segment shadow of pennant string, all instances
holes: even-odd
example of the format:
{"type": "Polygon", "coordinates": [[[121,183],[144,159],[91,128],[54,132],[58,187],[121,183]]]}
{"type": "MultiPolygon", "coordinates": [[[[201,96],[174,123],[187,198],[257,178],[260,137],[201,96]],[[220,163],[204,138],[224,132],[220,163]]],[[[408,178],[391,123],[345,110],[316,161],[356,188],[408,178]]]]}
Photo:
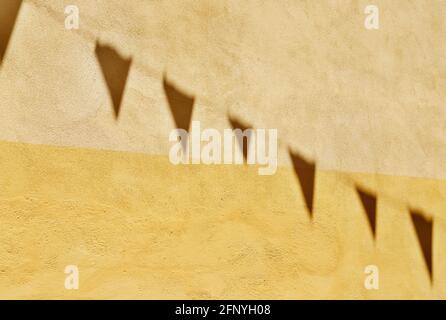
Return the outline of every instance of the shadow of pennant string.
{"type": "Polygon", "coordinates": [[[377,200],[376,196],[369,192],[357,186],[356,185],[356,190],[358,194],[361,201],[363,207],[368,219],[369,225],[371,229],[374,240],[376,239],[376,214],[377,200]]]}
{"type": "Polygon", "coordinates": [[[126,85],[129,71],[132,60],[123,58],[116,50],[111,47],[106,45],[102,46],[97,41],[96,46],[95,53],[98,60],[113,103],[115,119],[119,117],[120,109],[123,95],[126,85]]]}
{"type": "MultiPolygon", "coordinates": [[[[252,131],[249,131],[247,135],[241,134],[243,135],[237,135],[237,142],[243,154],[245,161],[248,159],[248,155],[249,145],[251,138],[252,131]]],[[[231,126],[233,130],[237,130],[238,129],[242,131],[242,134],[246,130],[252,129],[252,126],[249,125],[231,116],[228,117],[231,126]]]]}
{"type": "Polygon", "coordinates": [[[11,35],[12,34],[22,1],[20,0],[1,0],[0,3],[0,65],[1,65],[6,52],[11,35]]]}
{"type": "Polygon", "coordinates": [[[304,198],[306,206],[310,214],[311,219],[312,218],[313,212],[313,204],[315,184],[315,179],[316,165],[313,163],[306,160],[301,156],[289,149],[289,152],[293,165],[294,170],[297,176],[304,198]]]}
{"type": "MultiPolygon", "coordinates": [[[[431,285],[433,284],[433,271],[434,273],[433,266],[433,218],[427,218],[421,211],[417,210],[409,210],[411,218],[416,234],[419,245],[422,252],[424,261],[429,274],[431,285]]],[[[403,205],[406,205],[406,203],[399,200],[399,199],[384,193],[380,194],[380,198],[386,198],[386,201],[392,203],[395,207],[399,208],[403,205]]],[[[342,182],[348,184],[349,186],[357,182],[349,178],[342,182]]],[[[376,212],[375,215],[375,221],[374,225],[376,225],[376,212]]],[[[375,235],[376,233],[376,226],[375,228],[375,235]]],[[[370,198],[367,202],[367,204],[369,200],[371,202],[370,198]]]]}
{"type": "MultiPolygon", "coordinates": [[[[176,126],[176,128],[184,130],[188,132],[191,124],[192,115],[195,101],[195,97],[194,97],[183,92],[168,81],[166,76],[164,73],[163,82],[163,86],[169,106],[172,115],[176,126]]],[[[187,141],[184,141],[183,148],[185,151],[187,147],[187,141]]]]}
{"type": "Polygon", "coordinates": [[[431,284],[433,280],[433,272],[432,253],[433,231],[433,219],[427,219],[421,212],[414,210],[410,210],[411,219],[415,229],[418,240],[422,251],[426,266],[428,270],[430,278],[431,284]]]}

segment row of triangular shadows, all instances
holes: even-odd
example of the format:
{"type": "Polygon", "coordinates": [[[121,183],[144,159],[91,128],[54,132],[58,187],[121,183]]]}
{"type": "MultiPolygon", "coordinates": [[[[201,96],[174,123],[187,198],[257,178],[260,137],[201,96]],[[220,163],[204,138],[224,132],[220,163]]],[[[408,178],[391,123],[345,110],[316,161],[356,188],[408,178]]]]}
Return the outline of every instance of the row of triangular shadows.
{"type": "MultiPolygon", "coordinates": [[[[96,43],[95,52],[101,68],[113,105],[115,118],[119,117],[122,99],[125,89],[132,60],[124,58],[115,50],[109,46],[96,43]]],[[[195,98],[184,93],[167,80],[165,75],[163,81],[163,86],[176,127],[188,131],[190,126],[195,98]]],[[[289,150],[294,170],[298,179],[306,206],[311,217],[313,213],[313,202],[314,196],[316,167],[315,163],[309,162],[297,153],[289,150]]],[[[432,239],[433,221],[426,219],[424,215],[418,211],[410,210],[411,217],[431,280],[432,280],[432,239]]],[[[22,0],[3,0],[0,12],[0,66],[3,60],[21,4],[22,0]]],[[[374,238],[376,238],[376,196],[369,192],[357,187],[357,192],[363,206],[374,238]]],[[[229,117],[232,128],[244,130],[251,127],[235,118],[229,117]]],[[[248,151],[248,143],[238,142],[243,148],[243,154],[246,160],[248,151]]]]}
{"type": "MultiPolygon", "coordinates": [[[[300,185],[305,203],[311,218],[313,214],[313,203],[315,187],[315,183],[316,167],[315,163],[309,162],[297,153],[290,151],[290,156],[292,160],[294,169],[300,185]]],[[[432,243],[433,243],[433,219],[427,219],[423,213],[417,210],[409,210],[412,222],[414,226],[419,244],[422,251],[425,263],[428,270],[431,282],[433,281],[432,243]]],[[[377,199],[376,195],[356,185],[356,191],[366,214],[373,238],[376,239],[377,204],[377,199]]]]}
{"type": "MultiPolygon", "coordinates": [[[[109,47],[97,44],[96,49],[96,54],[100,63],[114,106],[115,116],[119,117],[120,106],[129,70],[131,64],[131,60],[123,59],[116,51],[109,47]]],[[[166,75],[163,76],[163,86],[173,119],[177,128],[180,128],[188,131],[190,127],[195,98],[192,96],[183,92],[167,79],[166,75]]],[[[313,214],[313,206],[315,187],[316,164],[307,160],[306,159],[290,149],[289,152],[292,162],[303,196],[306,206],[311,218],[313,214]]],[[[433,224],[432,220],[428,220],[420,212],[411,210],[410,214],[431,280],[432,282],[432,234],[433,224]]],[[[355,187],[365,212],[374,239],[376,238],[377,202],[376,195],[359,187],[355,187]]],[[[252,127],[236,118],[229,116],[229,121],[233,129],[240,129],[243,131],[252,127]]],[[[238,141],[240,147],[243,146],[243,155],[245,159],[247,158],[249,137],[245,137],[246,141],[238,141]]]]}
{"type": "MultiPolygon", "coordinates": [[[[315,188],[316,165],[290,149],[289,152],[298,181],[301,188],[304,200],[311,218],[313,214],[313,203],[315,188]]],[[[190,125],[194,99],[183,93],[171,85],[164,78],[164,86],[174,120],[178,128],[188,129],[190,125]]],[[[429,274],[432,282],[433,276],[432,254],[433,221],[426,219],[422,213],[414,210],[410,210],[410,214],[429,274]]],[[[377,196],[359,187],[355,187],[366,215],[374,239],[376,238],[377,202],[377,196]]],[[[236,118],[230,117],[229,120],[233,129],[240,129],[243,131],[252,127],[236,118]]],[[[248,142],[239,141],[239,145],[243,147],[243,154],[245,159],[247,158],[248,142]]]]}
{"type": "MultiPolygon", "coordinates": [[[[95,53],[102,71],[104,78],[106,84],[113,103],[115,117],[118,118],[120,113],[122,99],[126,84],[132,60],[123,58],[116,50],[109,46],[96,43],[95,53]]],[[[163,81],[163,87],[172,116],[176,127],[188,131],[190,127],[195,99],[195,97],[184,92],[167,79],[166,73],[164,74],[163,81]]],[[[234,129],[240,129],[243,131],[251,127],[234,117],[229,117],[229,122],[234,129]]],[[[248,142],[238,141],[239,145],[243,147],[243,155],[246,160],[248,153],[248,142]]],[[[249,141],[249,137],[242,137],[240,138],[249,141]]]]}
{"type": "MultiPolygon", "coordinates": [[[[96,41],[95,53],[101,69],[103,77],[112,101],[115,118],[117,119],[120,114],[123,95],[124,94],[130,69],[132,62],[131,58],[125,58],[116,50],[110,46],[101,44],[96,41]]],[[[188,131],[191,121],[193,106],[195,101],[194,97],[184,93],[166,79],[166,75],[164,75],[163,82],[163,86],[176,127],[188,131]]],[[[14,28],[22,0],[3,0],[0,9],[0,65],[1,65],[9,43],[10,37],[14,28]]],[[[246,126],[231,117],[230,122],[233,127],[245,130],[246,126]]],[[[247,157],[247,142],[243,151],[245,158],[247,157]]]]}

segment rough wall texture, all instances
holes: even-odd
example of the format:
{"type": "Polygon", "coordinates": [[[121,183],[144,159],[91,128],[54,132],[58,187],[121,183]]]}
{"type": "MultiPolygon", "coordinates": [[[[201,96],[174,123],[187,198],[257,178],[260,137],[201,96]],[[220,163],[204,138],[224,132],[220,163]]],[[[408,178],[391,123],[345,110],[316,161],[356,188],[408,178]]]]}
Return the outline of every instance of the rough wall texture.
{"type": "MultiPolygon", "coordinates": [[[[442,298],[446,298],[446,156],[446,42],[446,2],[439,0],[419,1],[413,0],[373,1],[380,9],[380,30],[364,29],[364,8],[370,1],[233,1],[187,0],[152,1],[26,0],[21,4],[0,68],[0,298],[442,298]],[[257,176],[257,168],[246,166],[173,166],[169,161],[169,133],[175,126],[163,85],[165,77],[194,99],[193,119],[218,130],[230,127],[229,114],[259,128],[279,129],[279,170],[274,176],[257,176]],[[122,98],[109,93],[99,60],[98,44],[110,47],[131,62],[122,98]],[[317,164],[312,219],[288,154],[289,147],[317,164]],[[431,271],[426,262],[419,235],[411,219],[410,209],[421,213],[432,224],[431,271]],[[377,197],[375,234],[356,190],[358,185],[377,197]],[[80,290],[64,290],[64,266],[74,264],[80,268],[80,290]],[[64,7],[75,3],[80,9],[80,30],[64,29],[64,7]],[[380,267],[380,290],[364,289],[364,267],[371,264],[380,267]],[[116,114],[116,99],[120,100],[119,118],[116,114]]],[[[0,0],[0,7],[12,0],[0,0]]]]}

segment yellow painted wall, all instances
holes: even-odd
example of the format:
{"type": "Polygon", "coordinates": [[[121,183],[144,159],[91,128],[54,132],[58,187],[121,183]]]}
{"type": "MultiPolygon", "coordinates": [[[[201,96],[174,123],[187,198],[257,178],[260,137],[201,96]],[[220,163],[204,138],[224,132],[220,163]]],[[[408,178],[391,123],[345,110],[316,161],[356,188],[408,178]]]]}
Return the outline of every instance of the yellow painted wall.
{"type": "Polygon", "coordinates": [[[374,1],[380,8],[381,30],[370,31],[363,28],[365,1],[174,1],[93,1],[25,0],[21,7],[0,72],[0,298],[256,298],[260,299],[357,298],[446,298],[446,164],[445,105],[446,45],[444,41],[446,8],[445,1],[374,1]],[[258,176],[255,166],[173,166],[168,160],[168,135],[174,126],[161,83],[165,73],[182,89],[196,98],[193,119],[216,129],[229,128],[228,113],[235,114],[259,128],[279,129],[279,169],[275,176],[258,176]],[[94,53],[96,40],[101,40],[133,60],[118,120],[114,118],[110,99],[94,53]],[[313,220],[309,216],[287,154],[288,146],[317,162],[313,220]],[[408,208],[417,208],[433,221],[433,279],[431,283],[408,208]],[[359,184],[378,195],[376,240],[354,187],[359,184]],[[81,15],[81,29],[68,31],[64,27],[64,5],[78,3],[81,15]],[[380,289],[371,291],[364,289],[364,266],[376,264],[380,271],[380,289]],[[64,289],[64,267],[73,264],[80,269],[80,290],[64,289]]]}
{"type": "Polygon", "coordinates": [[[0,163],[2,175],[1,202],[2,221],[0,234],[2,247],[0,280],[1,296],[11,298],[256,298],[444,298],[446,279],[443,271],[446,267],[444,203],[445,182],[425,179],[318,171],[313,222],[310,221],[293,172],[290,168],[280,168],[276,176],[260,177],[254,168],[243,166],[172,166],[166,157],[127,153],[2,143],[0,163]],[[421,208],[435,216],[434,243],[435,286],[431,287],[428,274],[407,209],[408,205],[421,208]],[[354,183],[379,190],[377,236],[375,243],[359,199],[354,189],[354,183]],[[380,266],[380,290],[370,292],[364,288],[364,267],[370,264],[380,266]],[[70,264],[78,265],[80,272],[80,289],[76,291],[65,290],[63,269],[70,264]]]}

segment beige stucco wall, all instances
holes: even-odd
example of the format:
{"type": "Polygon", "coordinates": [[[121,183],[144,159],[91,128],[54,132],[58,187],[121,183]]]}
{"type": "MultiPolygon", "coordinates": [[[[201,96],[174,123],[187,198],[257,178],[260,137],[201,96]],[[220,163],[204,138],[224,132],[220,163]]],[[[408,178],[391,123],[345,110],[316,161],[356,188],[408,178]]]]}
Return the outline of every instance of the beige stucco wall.
{"type": "Polygon", "coordinates": [[[380,7],[381,29],[372,31],[364,29],[364,8],[371,1],[84,1],[31,0],[23,2],[0,72],[0,298],[440,298],[446,298],[446,245],[445,182],[446,172],[445,103],[446,5],[444,1],[372,1],[380,7]],[[279,171],[272,177],[259,177],[255,168],[240,166],[172,166],[167,157],[170,146],[168,135],[174,126],[163,89],[163,75],[196,99],[193,117],[205,126],[220,129],[229,128],[228,112],[258,127],[279,129],[279,171]],[[114,117],[111,101],[95,55],[96,40],[112,45],[123,55],[133,59],[118,119],[114,117]],[[314,218],[310,220],[287,153],[289,146],[317,163],[314,218]],[[433,249],[434,277],[431,283],[407,208],[416,206],[434,221],[433,249]],[[361,184],[378,194],[377,235],[374,241],[364,211],[353,186],[361,184]],[[78,264],[82,276],[79,291],[64,290],[64,266],[78,264]],[[380,290],[369,291],[364,288],[364,267],[372,263],[380,267],[380,290]],[[77,3],[81,17],[80,30],[64,29],[64,6],[77,3]]]}

